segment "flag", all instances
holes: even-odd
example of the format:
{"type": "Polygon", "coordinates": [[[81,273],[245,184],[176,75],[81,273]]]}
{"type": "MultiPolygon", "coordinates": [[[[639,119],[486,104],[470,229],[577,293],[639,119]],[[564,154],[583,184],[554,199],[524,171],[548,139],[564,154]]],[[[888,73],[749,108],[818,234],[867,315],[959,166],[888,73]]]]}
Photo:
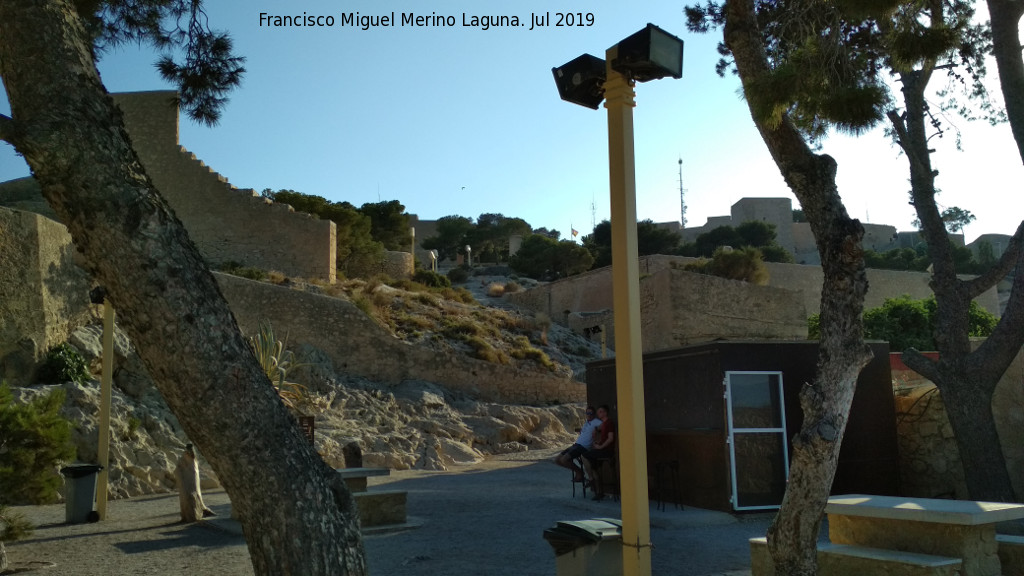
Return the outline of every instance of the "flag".
{"type": "Polygon", "coordinates": [[[577,237],[579,233],[576,229],[572,228],[571,229],[571,235],[573,238],[577,237]]]}

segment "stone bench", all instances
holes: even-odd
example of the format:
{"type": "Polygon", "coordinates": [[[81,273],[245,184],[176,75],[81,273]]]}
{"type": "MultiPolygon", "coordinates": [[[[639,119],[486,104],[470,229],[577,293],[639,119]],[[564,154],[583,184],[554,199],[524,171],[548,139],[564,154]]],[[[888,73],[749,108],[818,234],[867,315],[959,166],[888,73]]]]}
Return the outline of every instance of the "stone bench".
{"type": "MultiPolygon", "coordinates": [[[[861,576],[869,574],[884,574],[888,576],[958,576],[962,563],[962,559],[852,545],[830,544],[819,544],[817,552],[819,576],[861,576]]],[[[750,538],[752,576],[775,576],[774,568],[765,537],[750,538]]]]}
{"type": "Polygon", "coordinates": [[[360,517],[360,523],[364,534],[382,531],[407,525],[407,492],[403,490],[382,490],[368,491],[367,478],[373,476],[390,476],[390,468],[379,468],[357,467],[336,469],[343,479],[354,497],[360,517]]]}
{"type": "Polygon", "coordinates": [[[335,469],[341,475],[350,491],[354,493],[363,492],[367,491],[367,478],[371,476],[386,476],[390,475],[390,469],[381,467],[359,467],[355,468],[347,468],[335,469]]]}
{"type": "Polygon", "coordinates": [[[998,546],[998,553],[1001,563],[1003,576],[1024,576],[1024,536],[1020,536],[997,534],[996,538],[998,546]]]}

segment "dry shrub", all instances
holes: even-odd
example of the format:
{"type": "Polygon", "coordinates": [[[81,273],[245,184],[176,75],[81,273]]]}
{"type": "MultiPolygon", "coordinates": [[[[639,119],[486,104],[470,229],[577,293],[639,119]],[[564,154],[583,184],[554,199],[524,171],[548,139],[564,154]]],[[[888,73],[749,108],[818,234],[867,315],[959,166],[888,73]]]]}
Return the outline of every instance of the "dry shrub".
{"type": "Polygon", "coordinates": [[[491,297],[500,297],[504,295],[505,291],[505,286],[499,283],[491,283],[488,287],[487,294],[491,297]]]}
{"type": "Polygon", "coordinates": [[[514,293],[519,292],[523,290],[522,286],[516,282],[510,281],[504,285],[504,293],[514,293]]]}
{"type": "Polygon", "coordinates": [[[267,273],[267,279],[272,283],[276,285],[282,284],[289,279],[282,273],[277,271],[272,270],[267,273]]]}

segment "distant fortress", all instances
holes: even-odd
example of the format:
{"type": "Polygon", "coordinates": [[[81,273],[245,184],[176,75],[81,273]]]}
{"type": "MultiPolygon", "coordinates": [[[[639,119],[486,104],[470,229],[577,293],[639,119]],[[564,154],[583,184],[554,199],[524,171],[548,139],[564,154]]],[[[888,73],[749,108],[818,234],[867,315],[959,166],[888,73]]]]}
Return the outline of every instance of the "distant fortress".
{"type": "MultiPolygon", "coordinates": [[[[778,244],[793,254],[796,264],[821,265],[813,233],[808,222],[794,222],[792,201],[788,198],[747,198],[741,199],[732,205],[730,216],[710,216],[704,226],[681,228],[678,222],[657,223],[660,227],[679,233],[685,242],[693,242],[700,235],[722,226],[736,226],[749,221],[761,221],[775,225],[778,244]]],[[[899,231],[894,226],[878,224],[862,223],[865,230],[863,245],[865,249],[880,252],[901,248],[912,248],[922,241],[918,231],[899,231]]],[[[1008,246],[1011,236],[1003,234],[983,234],[967,246],[977,258],[979,244],[986,242],[992,247],[994,256],[998,258],[1008,246]]],[[[964,246],[964,234],[949,234],[955,245],[964,246]]]]}

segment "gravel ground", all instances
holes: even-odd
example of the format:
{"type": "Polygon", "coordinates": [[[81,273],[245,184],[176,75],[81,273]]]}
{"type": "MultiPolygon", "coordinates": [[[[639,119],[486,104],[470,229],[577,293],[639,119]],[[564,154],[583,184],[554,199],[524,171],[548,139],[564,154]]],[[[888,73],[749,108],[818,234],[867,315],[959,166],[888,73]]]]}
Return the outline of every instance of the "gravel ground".
{"type": "MultiPolygon", "coordinates": [[[[500,457],[445,472],[415,470],[394,472],[389,477],[369,478],[370,487],[408,490],[408,516],[416,528],[364,537],[370,575],[405,576],[424,575],[555,576],[554,553],[542,533],[558,521],[621,516],[618,501],[594,502],[579,495],[572,497],[569,472],[546,461],[555,451],[533,451],[500,457]]],[[[195,524],[180,524],[176,494],[109,502],[108,519],[94,524],[64,525],[64,505],[18,508],[39,527],[29,539],[7,544],[12,570],[49,576],[130,574],[247,575],[253,573],[239,525],[230,518],[230,502],[222,490],[203,495],[218,517],[195,524]]],[[[739,516],[691,508],[658,510],[651,504],[653,574],[667,576],[749,575],[748,537],[764,535],[771,517],[768,513],[739,516]]]]}

